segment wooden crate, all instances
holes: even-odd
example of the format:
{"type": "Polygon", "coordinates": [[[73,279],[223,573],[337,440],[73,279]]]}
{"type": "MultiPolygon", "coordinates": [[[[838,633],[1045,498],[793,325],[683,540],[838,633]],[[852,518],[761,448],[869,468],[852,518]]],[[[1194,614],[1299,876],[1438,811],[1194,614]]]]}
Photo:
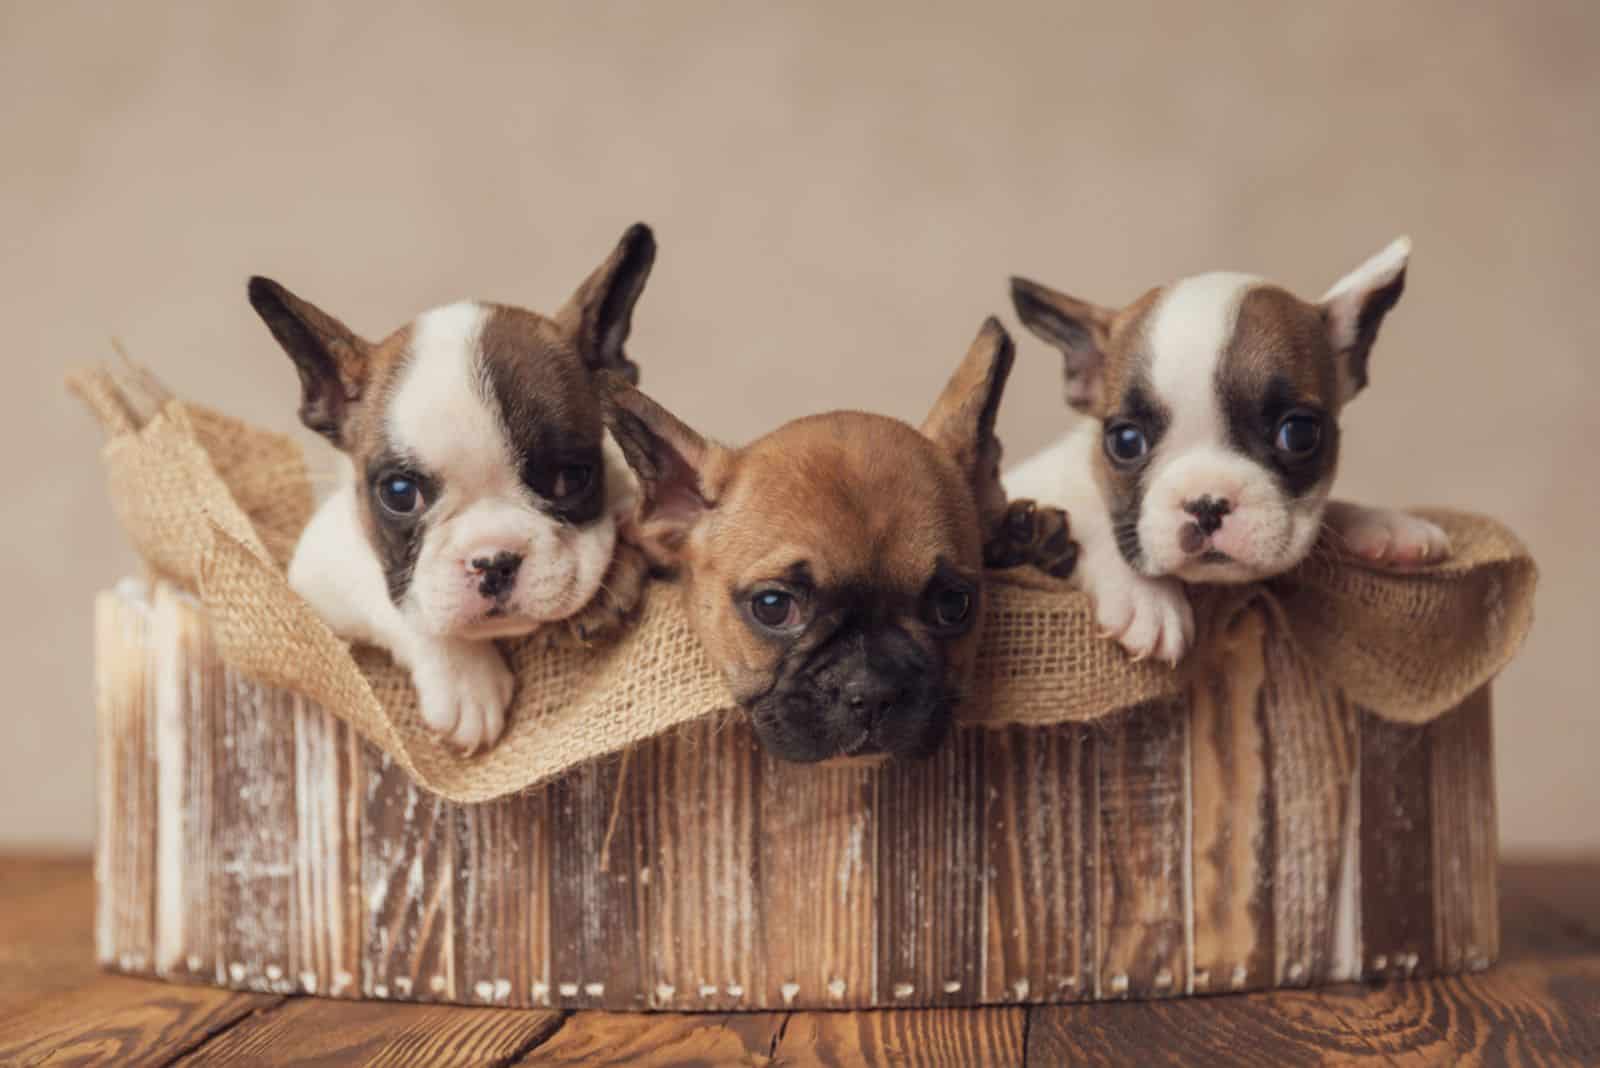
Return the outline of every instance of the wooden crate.
{"type": "Polygon", "coordinates": [[[449,804],[419,790],[388,759],[319,707],[241,679],[218,660],[199,610],[180,594],[126,585],[101,597],[97,611],[100,773],[98,956],[112,970],[230,987],[339,997],[580,1008],[702,1010],[952,1005],[1166,997],[1483,969],[1498,947],[1489,694],[1486,689],[1426,727],[1400,727],[1323,689],[1263,609],[1246,613],[1214,646],[1187,697],[1078,726],[961,730],[927,763],[827,768],[787,765],[764,755],[737,717],[698,723],[514,797],[477,806],[449,804]]]}

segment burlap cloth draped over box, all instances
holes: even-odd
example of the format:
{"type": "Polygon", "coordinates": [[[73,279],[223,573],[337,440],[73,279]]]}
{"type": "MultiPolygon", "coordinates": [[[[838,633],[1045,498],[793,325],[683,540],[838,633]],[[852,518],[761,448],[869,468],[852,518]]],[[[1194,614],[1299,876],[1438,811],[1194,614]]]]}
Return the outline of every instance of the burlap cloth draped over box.
{"type": "MultiPolygon", "coordinates": [[[[285,567],[315,501],[302,449],[290,439],[172,396],[146,372],[128,363],[74,374],[68,385],[89,406],[108,436],[103,452],[110,497],[119,521],[150,571],[194,593],[207,609],[223,659],[244,675],[315,700],[384,750],[424,787],[456,802],[489,800],[538,784],[577,765],[731,706],[729,693],[691,632],[672,586],[655,584],[634,629],[614,646],[586,651],[528,639],[505,643],[518,684],[502,743],[484,755],[465,759],[427,733],[408,677],[385,654],[341,642],[285,581],[285,567]]],[[[1322,549],[1298,570],[1268,584],[1203,591],[1196,603],[1204,634],[1223,632],[1229,619],[1259,602],[1276,617],[1333,688],[1388,719],[1420,724],[1448,710],[1495,675],[1513,656],[1530,626],[1536,569],[1524,546],[1504,526],[1484,517],[1437,511],[1425,513],[1448,531],[1455,550],[1449,562],[1414,573],[1375,570],[1322,549]]],[[[1087,597],[1031,571],[990,573],[974,690],[960,712],[965,721],[991,725],[1088,721],[1183,691],[1184,677],[1157,664],[1134,662],[1113,642],[1100,639],[1087,597]]],[[[1191,671],[1206,663],[1204,644],[1185,661],[1191,671]]]]}

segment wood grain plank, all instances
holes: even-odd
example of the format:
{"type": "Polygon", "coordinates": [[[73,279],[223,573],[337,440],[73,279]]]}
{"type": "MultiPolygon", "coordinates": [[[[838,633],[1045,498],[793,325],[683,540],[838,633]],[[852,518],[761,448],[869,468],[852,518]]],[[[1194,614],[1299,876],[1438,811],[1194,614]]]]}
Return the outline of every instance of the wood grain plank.
{"type": "Polygon", "coordinates": [[[640,881],[652,855],[646,811],[649,747],[640,747],[626,756],[610,756],[575,769],[552,784],[549,797],[551,999],[556,1006],[645,1007],[647,1000],[644,965],[650,934],[640,881]]]}
{"type": "Polygon", "coordinates": [[[787,1066],[815,1065],[841,1068],[868,1065],[916,1066],[920,1068],[1005,1068],[1024,1064],[1024,1036],[1026,1009],[1006,1007],[992,1007],[837,1013],[797,1013],[786,1023],[772,1063],[787,1066]]]}
{"type": "Polygon", "coordinates": [[[877,845],[878,896],[875,903],[878,1003],[885,1005],[969,1004],[980,1000],[985,887],[983,750],[986,731],[959,727],[934,755],[921,761],[890,761],[881,766],[877,787],[877,845]]]}
{"type": "Polygon", "coordinates": [[[86,857],[27,854],[0,855],[0,986],[0,1020],[21,1012],[27,1005],[88,982],[96,975],[94,946],[95,900],[92,860],[86,857]]]}
{"type": "Polygon", "coordinates": [[[524,1066],[580,1066],[586,1068],[685,1068],[689,1066],[763,1066],[791,1062],[774,1062],[771,1056],[785,1017],[778,1013],[708,1014],[615,1014],[580,1012],[572,1015],[550,1039],[530,1051],[515,1063],[524,1066]]]}
{"type": "Polygon", "coordinates": [[[357,997],[366,930],[362,889],[363,742],[352,728],[309,701],[294,702],[294,779],[296,820],[294,891],[294,954],[291,977],[297,989],[305,993],[357,997]]]}
{"type": "Polygon", "coordinates": [[[1571,858],[1565,860],[1519,859],[1502,866],[1500,877],[1502,929],[1509,932],[1518,925],[1521,916],[1507,907],[1505,896],[1514,893],[1521,901],[1534,901],[1554,912],[1571,927],[1575,935],[1590,941],[1600,940],[1600,861],[1571,858]]]}
{"type": "Polygon", "coordinates": [[[352,977],[367,998],[409,1000],[462,1000],[456,972],[452,920],[455,837],[453,806],[416,786],[404,769],[374,747],[364,745],[361,874],[365,921],[361,974],[353,977],[336,972],[327,991],[336,997],[346,992],[352,977]]]}
{"type": "Polygon", "coordinates": [[[641,763],[648,775],[648,883],[642,886],[652,947],[645,957],[647,999],[653,1008],[733,1009],[766,1002],[767,984],[758,898],[757,799],[762,761],[758,744],[742,720],[716,718],[683,726],[651,741],[641,763]]]}
{"type": "Polygon", "coordinates": [[[1260,609],[1242,613],[1216,636],[1205,677],[1190,685],[1192,838],[1190,848],[1193,885],[1193,964],[1190,988],[1199,994],[1271,986],[1275,975],[1273,913],[1274,803],[1272,794],[1271,713],[1263,699],[1267,684],[1267,623],[1260,609]]]}
{"type": "Polygon", "coordinates": [[[213,743],[214,717],[230,692],[227,676],[204,617],[193,600],[163,582],[154,588],[151,642],[156,674],[156,750],[158,766],[157,878],[155,972],[171,978],[213,981],[226,972],[218,940],[214,876],[222,860],[214,853],[215,779],[213,743]]]}
{"type": "Polygon", "coordinates": [[[547,789],[542,788],[480,805],[462,805],[453,807],[456,867],[453,908],[457,985],[461,1000],[484,1004],[526,1006],[549,1005],[550,997],[547,789]]]}
{"type": "Polygon", "coordinates": [[[1122,1068],[1132,1065],[1226,1065],[1244,1068],[1293,1068],[1305,1065],[1344,1065],[1365,1060],[1373,1051],[1314,991],[1285,991],[1271,993],[1105,1005],[1037,1006],[1029,1010],[1027,1064],[1040,1066],[1077,1065],[1122,1068]]]}
{"type": "Polygon", "coordinates": [[[99,799],[99,832],[96,840],[97,881],[103,889],[97,900],[96,947],[101,964],[134,973],[148,968],[155,955],[156,843],[158,804],[154,730],[155,672],[150,650],[152,619],[146,595],[130,586],[99,596],[96,605],[96,701],[99,799]]]}
{"type": "Polygon", "coordinates": [[[1316,994],[1378,1059],[1403,1068],[1448,1064],[1527,1065],[1600,1065],[1600,956],[1590,956],[1502,964],[1482,973],[1394,983],[1367,989],[1330,989],[1316,994]]]}
{"type": "Polygon", "coordinates": [[[1431,753],[1431,798],[1434,887],[1434,943],[1438,968],[1449,971],[1481,970],[1499,955],[1497,880],[1498,843],[1493,771],[1491,708],[1489,691],[1486,687],[1429,726],[1431,753]]]}
{"type": "Polygon", "coordinates": [[[1433,930],[1434,924],[1431,829],[1430,746],[1427,728],[1393,724],[1367,710],[1360,710],[1360,869],[1363,976],[1367,978],[1404,977],[1431,970],[1434,963],[1433,930]]]}
{"type": "Polygon", "coordinates": [[[1273,823],[1272,858],[1273,968],[1266,985],[1303,986],[1359,977],[1361,953],[1358,936],[1357,855],[1360,798],[1356,788],[1359,743],[1356,714],[1339,695],[1330,691],[1315,666],[1300,656],[1285,634],[1272,634],[1265,645],[1265,670],[1258,713],[1269,737],[1273,823]]]}
{"type": "Polygon", "coordinates": [[[292,977],[292,944],[297,820],[294,775],[294,713],[297,697],[253,683],[228,669],[220,708],[213,710],[212,788],[209,803],[213,813],[211,855],[216,859],[212,881],[219,982],[236,988],[288,993],[295,989],[292,977]]]}
{"type": "Polygon", "coordinates": [[[985,741],[986,808],[984,833],[989,879],[987,891],[987,940],[982,991],[985,1002],[1067,1000],[1093,995],[1096,960],[1094,940],[1095,892],[1095,789],[1093,729],[1085,726],[1065,724],[1046,728],[1011,727],[989,731],[985,741]]]}
{"type": "Polygon", "coordinates": [[[1188,709],[1183,701],[1144,705],[1101,724],[1096,741],[1099,815],[1097,940],[1100,956],[1095,995],[1100,998],[1165,997],[1183,993],[1188,983],[1187,923],[1188,903],[1184,854],[1187,813],[1186,781],[1188,709]]]}
{"type": "Polygon", "coordinates": [[[37,1065],[115,1065],[121,1068],[163,1065],[252,1013],[270,1010],[284,1000],[278,996],[145,981],[116,976],[102,976],[65,996],[54,997],[0,1020],[0,1063],[13,1068],[32,1068],[37,1065]]]}
{"type": "Polygon", "coordinates": [[[872,905],[877,892],[877,767],[861,764],[824,766],[800,765],[763,754],[759,774],[758,807],[758,889],[766,978],[764,1006],[848,1007],[872,1004],[878,995],[872,905]]]}
{"type": "Polygon", "coordinates": [[[432,1005],[400,1005],[365,1002],[331,1002],[318,999],[295,999],[274,1013],[242,1021],[175,1064],[183,1066],[215,1065],[286,1066],[350,1064],[444,1068],[508,1064],[561,1026],[561,1013],[546,1010],[524,1011],[432,1005]]]}

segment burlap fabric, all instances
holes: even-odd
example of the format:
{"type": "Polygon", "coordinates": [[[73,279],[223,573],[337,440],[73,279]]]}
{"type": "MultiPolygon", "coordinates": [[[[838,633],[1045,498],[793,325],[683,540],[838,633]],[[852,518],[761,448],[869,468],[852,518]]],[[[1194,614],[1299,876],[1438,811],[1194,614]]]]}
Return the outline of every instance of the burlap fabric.
{"type": "MultiPolygon", "coordinates": [[[[519,683],[506,735],[488,754],[463,759],[424,729],[408,677],[382,653],[342,643],[288,586],[283,571],[314,502],[305,460],[294,441],[172,397],[143,370],[125,363],[75,374],[68,385],[88,404],[109,436],[103,454],[114,512],[149,569],[195,593],[207,608],[223,658],[243,674],[318,701],[392,756],[425,788],[456,801],[484,801],[529,787],[594,758],[729,707],[730,695],[693,637],[672,586],[654,585],[635,628],[618,644],[598,650],[554,648],[535,640],[505,643],[519,683]]],[[[1205,671],[1204,634],[1224,632],[1229,619],[1257,604],[1265,605],[1325,676],[1350,699],[1398,722],[1424,722],[1460,702],[1509,662],[1531,624],[1536,568],[1516,536],[1486,517],[1433,512],[1455,543],[1451,560],[1422,572],[1400,574],[1371,569],[1321,550],[1296,572],[1270,584],[1214,591],[1201,599],[1202,646],[1186,660],[1186,671],[1205,671]]],[[[1183,691],[1183,677],[1156,664],[1132,662],[1115,643],[1098,638],[1088,598],[1034,572],[992,573],[974,692],[961,713],[967,721],[998,725],[1090,720],[1183,691]]]]}

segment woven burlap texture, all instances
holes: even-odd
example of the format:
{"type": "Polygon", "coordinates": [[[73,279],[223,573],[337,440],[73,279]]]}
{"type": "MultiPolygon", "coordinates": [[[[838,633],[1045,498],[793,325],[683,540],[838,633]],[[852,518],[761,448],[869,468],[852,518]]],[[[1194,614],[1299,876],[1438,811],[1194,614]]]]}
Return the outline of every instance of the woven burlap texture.
{"type": "MultiPolygon", "coordinates": [[[[408,676],[382,653],[343,643],[287,585],[284,569],[314,504],[308,468],[296,442],[171,396],[146,371],[125,362],[74,374],[67,383],[97,417],[108,437],[103,453],[111,501],[120,523],[150,570],[196,594],[207,610],[223,660],[251,678],[301,694],[342,717],[436,794],[458,801],[486,801],[545,781],[571,768],[731,706],[729,693],[692,633],[672,585],[654,585],[635,626],[618,644],[598,649],[554,648],[537,638],[503,643],[518,680],[505,738],[488,753],[466,759],[436,740],[421,724],[408,676]]],[[[1420,724],[1451,708],[1495,675],[1513,656],[1531,624],[1536,568],[1517,538],[1491,519],[1429,511],[1450,533],[1455,551],[1449,562],[1416,573],[1374,570],[1321,549],[1300,569],[1267,585],[1209,590],[1197,602],[1203,642],[1185,661],[1186,672],[1206,671],[1205,634],[1222,634],[1239,613],[1259,606],[1273,616],[1335,689],[1386,718],[1420,724]]],[[[1183,692],[1184,677],[1153,663],[1133,661],[1113,642],[1099,638],[1087,597],[1033,571],[990,573],[974,689],[961,713],[967,723],[1036,725],[1089,720],[1183,692]]]]}

